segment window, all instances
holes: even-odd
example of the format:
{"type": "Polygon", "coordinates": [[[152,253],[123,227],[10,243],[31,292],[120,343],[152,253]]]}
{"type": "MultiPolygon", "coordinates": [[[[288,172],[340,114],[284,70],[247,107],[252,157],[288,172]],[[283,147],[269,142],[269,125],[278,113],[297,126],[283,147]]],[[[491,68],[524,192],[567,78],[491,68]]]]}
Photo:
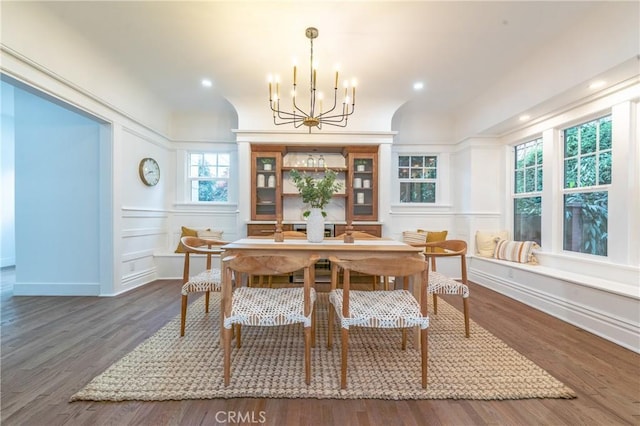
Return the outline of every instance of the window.
{"type": "Polygon", "coordinates": [[[400,203],[435,203],[436,199],[437,158],[437,156],[410,155],[399,155],[398,177],[400,182],[400,203]]]}
{"type": "Polygon", "coordinates": [[[189,153],[188,158],[188,179],[192,202],[228,202],[228,187],[230,172],[230,154],[226,153],[189,153]]]}
{"type": "Polygon", "coordinates": [[[541,245],[541,207],[542,201],[541,192],[543,188],[542,177],[543,172],[542,147],[542,137],[534,140],[515,146],[514,183],[514,240],[521,241],[535,241],[541,245]]]}
{"type": "Polygon", "coordinates": [[[612,165],[611,158],[612,151],[611,116],[606,116],[564,130],[564,186],[563,190],[564,204],[564,250],[603,256],[607,256],[608,234],[608,193],[606,185],[611,184],[612,165]]]}

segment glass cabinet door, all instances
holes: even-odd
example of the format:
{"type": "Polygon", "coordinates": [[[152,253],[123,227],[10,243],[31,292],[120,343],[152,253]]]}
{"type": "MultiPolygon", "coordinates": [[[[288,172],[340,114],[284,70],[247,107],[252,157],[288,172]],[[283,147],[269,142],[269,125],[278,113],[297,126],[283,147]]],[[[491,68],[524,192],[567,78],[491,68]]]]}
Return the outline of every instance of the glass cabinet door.
{"type": "Polygon", "coordinates": [[[277,216],[281,211],[281,184],[280,180],[281,160],[281,154],[278,152],[252,152],[252,220],[275,220],[277,216]]]}
{"type": "Polygon", "coordinates": [[[349,153],[349,162],[350,178],[348,184],[349,197],[348,208],[350,209],[351,219],[355,221],[361,220],[374,221],[378,220],[377,207],[378,202],[377,197],[378,193],[377,170],[377,153],[349,153]]]}

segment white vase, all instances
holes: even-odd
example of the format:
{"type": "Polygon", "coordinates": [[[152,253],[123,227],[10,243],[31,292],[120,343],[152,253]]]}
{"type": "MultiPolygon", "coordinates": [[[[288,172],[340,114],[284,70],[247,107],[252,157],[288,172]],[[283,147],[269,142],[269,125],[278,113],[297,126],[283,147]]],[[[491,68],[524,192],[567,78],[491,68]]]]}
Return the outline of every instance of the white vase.
{"type": "Polygon", "coordinates": [[[306,229],[307,235],[307,240],[312,243],[319,243],[323,241],[324,237],[324,218],[320,208],[311,208],[310,213],[307,219],[307,225],[306,229]]]}

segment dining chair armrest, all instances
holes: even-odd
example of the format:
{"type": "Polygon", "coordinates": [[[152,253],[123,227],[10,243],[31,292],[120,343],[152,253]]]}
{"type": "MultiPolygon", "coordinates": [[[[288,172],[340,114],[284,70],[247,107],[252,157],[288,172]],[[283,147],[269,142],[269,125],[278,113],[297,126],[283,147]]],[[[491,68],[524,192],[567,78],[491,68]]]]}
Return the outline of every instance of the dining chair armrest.
{"type": "Polygon", "coordinates": [[[187,250],[191,253],[204,254],[218,254],[223,252],[222,246],[229,243],[229,242],[223,240],[213,239],[205,239],[197,237],[191,237],[187,236],[181,238],[181,241],[186,250],[187,250]]]}

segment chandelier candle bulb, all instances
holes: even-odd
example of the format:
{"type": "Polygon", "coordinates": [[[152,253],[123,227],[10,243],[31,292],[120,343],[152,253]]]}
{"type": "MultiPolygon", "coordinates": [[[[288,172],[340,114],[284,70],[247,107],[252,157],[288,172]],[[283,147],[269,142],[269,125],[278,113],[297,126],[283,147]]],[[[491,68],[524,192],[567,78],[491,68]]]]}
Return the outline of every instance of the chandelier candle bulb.
{"type": "Polygon", "coordinates": [[[334,89],[336,89],[337,91],[338,85],[338,72],[337,70],[335,76],[335,80],[334,89]]]}
{"type": "Polygon", "coordinates": [[[294,66],[293,71],[293,82],[294,86],[296,85],[297,77],[297,68],[298,67],[294,66]]]}

